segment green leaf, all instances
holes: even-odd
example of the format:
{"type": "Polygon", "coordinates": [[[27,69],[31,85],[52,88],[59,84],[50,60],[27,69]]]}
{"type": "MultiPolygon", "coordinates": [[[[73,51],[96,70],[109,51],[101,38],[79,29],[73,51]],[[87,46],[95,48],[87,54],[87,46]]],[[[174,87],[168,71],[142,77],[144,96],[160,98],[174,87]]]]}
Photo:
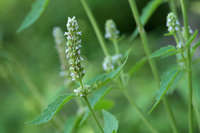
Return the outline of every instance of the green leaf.
{"type": "Polygon", "coordinates": [[[196,50],[200,45],[200,41],[199,41],[195,43],[192,48],[192,54],[193,56],[196,50]]]}
{"type": "Polygon", "coordinates": [[[142,59],[137,62],[134,66],[130,68],[129,72],[128,72],[130,76],[134,74],[141,69],[142,66],[147,62],[147,58],[145,57],[142,58],[142,59]]]}
{"type": "Polygon", "coordinates": [[[186,47],[189,47],[194,40],[198,34],[198,32],[199,31],[195,30],[194,34],[190,36],[190,37],[186,43],[186,47]]]}
{"type": "MultiPolygon", "coordinates": [[[[95,106],[96,108],[96,104],[97,106],[98,104],[105,96],[107,94],[110,92],[111,88],[105,87],[102,88],[97,90],[92,94],[91,95],[89,98],[89,102],[94,110],[95,106]]],[[[80,125],[81,125],[86,121],[90,114],[90,112],[88,108],[86,108],[86,110],[82,120],[81,119],[80,125]]]]}
{"type": "Polygon", "coordinates": [[[73,130],[75,126],[76,122],[76,116],[72,116],[68,118],[65,124],[65,126],[64,133],[72,133],[73,130]]]}
{"type": "MultiPolygon", "coordinates": [[[[163,2],[163,0],[151,0],[151,2],[150,0],[144,8],[143,7],[142,13],[140,19],[143,25],[147,25],[146,24],[150,18],[156,10],[163,2]]],[[[130,39],[132,41],[136,38],[138,34],[138,30],[136,29],[131,36],[130,39]]]]}
{"type": "Polygon", "coordinates": [[[74,96],[73,94],[68,94],[70,95],[66,95],[60,96],[50,104],[48,106],[37,118],[32,121],[31,121],[26,124],[36,124],[36,125],[45,123],[51,120],[55,114],[59,111],[60,111],[64,104],[70,101],[74,96]]]}
{"type": "Polygon", "coordinates": [[[104,99],[100,100],[97,104],[96,103],[95,110],[100,110],[104,109],[108,110],[114,107],[114,101],[106,99],[104,99]]]}
{"type": "Polygon", "coordinates": [[[178,83],[178,78],[179,80],[181,76],[178,75],[181,74],[182,74],[180,69],[177,67],[173,67],[171,68],[162,76],[160,85],[160,89],[156,96],[155,102],[154,103],[149,113],[151,113],[160,102],[163,97],[164,97],[168,90],[176,84],[178,83]]]}
{"type": "Polygon", "coordinates": [[[72,116],[68,118],[65,124],[64,133],[72,133],[77,131],[78,127],[79,124],[83,116],[83,113],[82,112],[78,112],[75,116],[72,116]]]}
{"type": "Polygon", "coordinates": [[[160,49],[152,53],[150,57],[153,58],[162,57],[160,56],[165,56],[166,57],[167,56],[176,54],[177,50],[176,50],[175,46],[171,45],[168,45],[168,46],[160,48],[160,49]]]}
{"type": "MultiPolygon", "coordinates": [[[[177,51],[175,47],[176,46],[170,45],[168,45],[168,46],[160,48],[160,49],[156,51],[151,54],[150,58],[166,57],[173,55],[177,53],[177,51]]],[[[142,59],[138,61],[135,65],[130,68],[128,73],[130,74],[128,75],[132,75],[134,74],[141,69],[141,68],[148,60],[148,58],[147,57],[143,57],[142,59]]]]}
{"type": "Polygon", "coordinates": [[[128,55],[126,55],[125,61],[124,61],[122,65],[121,65],[116,69],[115,70],[108,73],[106,73],[99,75],[95,77],[86,83],[89,85],[96,89],[100,88],[105,85],[112,80],[118,76],[122,70],[126,63],[128,58],[128,55]]]}
{"type": "Polygon", "coordinates": [[[103,112],[104,122],[104,133],[117,133],[118,127],[118,121],[115,117],[115,116],[108,112],[104,110],[101,112],[103,112]]]}
{"type": "Polygon", "coordinates": [[[42,14],[46,8],[48,4],[49,0],[36,0],[34,4],[33,2],[32,8],[28,15],[26,17],[21,25],[17,31],[18,32],[20,32],[25,29],[32,25],[42,14]]]}

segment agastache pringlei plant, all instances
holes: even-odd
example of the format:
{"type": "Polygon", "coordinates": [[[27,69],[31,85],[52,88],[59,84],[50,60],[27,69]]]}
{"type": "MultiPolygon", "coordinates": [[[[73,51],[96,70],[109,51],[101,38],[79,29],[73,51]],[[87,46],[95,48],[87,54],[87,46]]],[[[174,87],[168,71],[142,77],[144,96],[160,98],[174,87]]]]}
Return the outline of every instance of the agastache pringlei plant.
{"type": "Polygon", "coordinates": [[[105,38],[106,38],[112,41],[114,45],[115,49],[115,55],[111,56],[107,56],[104,58],[103,65],[103,69],[106,71],[110,71],[114,70],[115,67],[116,69],[117,63],[119,66],[120,59],[121,61],[122,55],[120,53],[119,48],[117,42],[117,41],[119,37],[119,33],[120,33],[116,26],[116,25],[113,20],[107,20],[105,26],[105,38]]]}
{"type": "MultiPolygon", "coordinates": [[[[53,33],[61,64],[61,74],[67,81],[66,87],[73,88],[73,93],[58,97],[55,102],[49,105],[47,109],[42,113],[40,117],[32,122],[33,124],[44,123],[52,119],[53,116],[60,110],[62,106],[76,96],[80,102],[82,99],[86,104],[88,109],[91,113],[97,125],[102,133],[107,133],[107,129],[112,133],[117,133],[118,124],[113,116],[109,117],[109,123],[104,117],[104,128],[102,127],[100,122],[96,115],[95,110],[95,103],[93,100],[92,105],[88,98],[91,93],[92,96],[94,89],[101,88],[102,86],[106,88],[105,84],[111,81],[114,83],[114,87],[119,88],[121,92],[130,104],[135,110],[148,129],[153,133],[158,133],[159,131],[155,129],[147,118],[145,113],[138,107],[133,98],[127,91],[128,87],[127,82],[130,75],[127,76],[123,68],[123,67],[127,60],[129,51],[125,54],[120,51],[119,45],[120,32],[112,19],[107,20],[105,24],[105,35],[103,36],[93,15],[86,1],[87,0],[80,0],[83,7],[91,23],[104,54],[104,59],[102,63],[102,66],[105,73],[94,78],[92,82],[84,82],[85,70],[82,64],[84,60],[81,54],[82,43],[81,39],[82,33],[79,28],[78,22],[75,17],[68,17],[68,21],[66,25],[68,31],[63,34],[66,36],[67,43],[64,39],[62,31],[58,28],[54,28],[53,33]],[[112,55],[107,47],[105,39],[108,39],[113,45],[115,53],[112,55]],[[115,129],[109,130],[114,125],[115,129]],[[119,75],[117,80],[113,79],[119,75]],[[124,57],[126,57],[125,61],[123,62],[124,57]],[[71,83],[75,83],[72,86],[71,83]],[[106,122],[109,125],[105,125],[106,122]],[[125,74],[128,78],[126,79],[125,74]]],[[[151,113],[162,100],[165,107],[171,126],[173,133],[179,133],[179,131],[176,122],[175,116],[169,103],[166,96],[169,89],[181,79],[181,73],[186,71],[188,79],[189,96],[188,105],[188,117],[189,133],[193,133],[193,107],[196,108],[193,103],[192,65],[192,58],[196,49],[200,44],[194,43],[193,42],[197,35],[197,31],[193,32],[188,22],[187,12],[185,2],[184,0],[180,0],[184,23],[184,27],[182,27],[178,19],[175,7],[172,0],[170,0],[172,12],[168,14],[166,23],[168,34],[173,36],[176,42],[176,47],[172,45],[171,46],[163,47],[151,53],[147,34],[145,30],[142,18],[139,14],[135,0],[128,0],[130,6],[133,14],[134,19],[136,22],[136,26],[140,35],[142,43],[144,48],[145,56],[142,61],[148,61],[153,75],[159,89],[158,95],[156,97],[152,107],[149,112],[151,113]],[[162,56],[167,57],[176,54],[177,64],[172,70],[166,72],[165,78],[161,78],[159,71],[153,58],[162,57],[162,56]]],[[[102,92],[100,99],[106,94],[102,92]]],[[[94,96],[99,97],[100,94],[94,96]]]]}
{"type": "Polygon", "coordinates": [[[74,89],[74,93],[78,96],[83,98],[85,101],[93,116],[98,126],[102,133],[104,132],[102,127],[101,127],[100,123],[97,118],[95,113],[88,100],[87,95],[88,95],[90,90],[90,86],[83,83],[83,78],[85,74],[85,71],[81,63],[83,61],[83,57],[81,57],[81,46],[82,48],[81,41],[81,36],[82,34],[80,30],[79,31],[79,26],[77,21],[75,17],[69,18],[71,17],[68,17],[68,21],[66,27],[67,25],[68,32],[65,32],[64,36],[65,35],[66,35],[67,41],[66,46],[67,44],[66,51],[66,57],[68,61],[70,67],[69,68],[70,73],[72,80],[80,83],[80,87],[76,89],[74,89]]]}
{"type": "Polygon", "coordinates": [[[176,53],[177,58],[177,62],[179,66],[179,68],[184,70],[187,72],[188,82],[188,87],[189,91],[188,96],[189,96],[188,103],[188,125],[189,133],[193,133],[194,132],[193,127],[193,108],[197,108],[193,105],[193,93],[192,74],[192,58],[193,54],[191,53],[194,53],[196,49],[194,48],[198,44],[194,44],[194,46],[192,46],[193,41],[196,37],[198,32],[196,30],[194,33],[188,23],[187,11],[186,8],[185,1],[183,0],[181,0],[181,8],[182,10],[184,23],[184,27],[181,27],[181,26],[176,15],[173,13],[169,13],[167,17],[167,25],[169,33],[170,36],[171,34],[174,38],[176,42],[177,54],[176,53]]]}

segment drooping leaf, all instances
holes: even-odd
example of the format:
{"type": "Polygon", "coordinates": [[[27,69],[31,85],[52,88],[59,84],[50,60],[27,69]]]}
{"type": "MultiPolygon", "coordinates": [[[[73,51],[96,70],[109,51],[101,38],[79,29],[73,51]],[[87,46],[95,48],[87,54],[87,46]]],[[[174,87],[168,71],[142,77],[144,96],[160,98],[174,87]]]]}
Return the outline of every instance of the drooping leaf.
{"type": "Polygon", "coordinates": [[[162,57],[160,56],[165,56],[166,57],[167,56],[176,54],[176,50],[177,51],[175,47],[176,46],[170,45],[168,45],[168,46],[160,48],[160,49],[152,53],[150,57],[153,58],[162,57]]]}
{"type": "MultiPolygon", "coordinates": [[[[163,0],[152,0],[148,2],[147,5],[143,8],[142,13],[140,19],[142,24],[145,25],[146,25],[146,24],[150,18],[156,10],[163,2],[163,0]]],[[[136,38],[138,34],[138,30],[136,29],[131,36],[130,39],[132,41],[136,38]]]]}
{"type": "MultiPolygon", "coordinates": [[[[170,45],[168,45],[168,46],[160,48],[160,49],[156,51],[151,54],[150,58],[166,57],[173,55],[177,53],[177,51],[175,47],[176,46],[170,45]]],[[[142,59],[137,62],[134,66],[129,69],[129,75],[132,75],[141,69],[141,68],[148,60],[148,58],[147,57],[143,57],[142,59]]]]}
{"type": "Polygon", "coordinates": [[[17,31],[18,32],[20,32],[25,29],[32,25],[42,14],[46,8],[48,4],[49,0],[36,0],[34,4],[33,2],[32,8],[31,10],[25,18],[21,25],[17,31]]]}
{"type": "MultiPolygon", "coordinates": [[[[94,110],[95,107],[105,96],[107,94],[110,92],[111,88],[105,87],[102,88],[97,90],[92,94],[91,95],[89,98],[89,102],[94,110]]],[[[85,113],[82,120],[81,119],[80,125],[82,125],[86,120],[90,114],[90,112],[88,108],[86,108],[85,113]]]]}
{"type": "Polygon", "coordinates": [[[70,95],[64,95],[60,96],[50,104],[48,106],[37,118],[32,121],[31,121],[26,124],[36,124],[36,125],[45,123],[51,120],[56,113],[62,108],[64,104],[70,101],[74,96],[73,94],[68,94],[70,95]]]}
{"type": "Polygon", "coordinates": [[[108,112],[104,110],[101,112],[103,112],[104,122],[104,133],[117,133],[118,127],[118,121],[115,117],[115,116],[108,112]]]}
{"type": "Polygon", "coordinates": [[[178,79],[177,79],[178,77],[180,81],[180,77],[179,74],[182,74],[180,69],[177,67],[173,67],[171,68],[163,75],[161,79],[160,88],[156,96],[155,101],[150,111],[150,114],[160,102],[167,92],[171,87],[178,83],[178,79]]]}

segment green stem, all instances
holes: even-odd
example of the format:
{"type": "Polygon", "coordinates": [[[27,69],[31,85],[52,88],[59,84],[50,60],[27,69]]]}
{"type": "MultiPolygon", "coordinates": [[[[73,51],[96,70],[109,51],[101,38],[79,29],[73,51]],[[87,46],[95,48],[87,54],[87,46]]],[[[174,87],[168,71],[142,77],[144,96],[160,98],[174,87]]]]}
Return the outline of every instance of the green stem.
{"type": "Polygon", "coordinates": [[[125,88],[123,88],[123,83],[122,85],[121,83],[122,87],[120,87],[121,90],[128,101],[136,111],[142,120],[150,130],[152,133],[157,133],[159,132],[155,129],[154,128],[148,120],[147,120],[145,115],[141,110],[136,104],[130,96],[125,88]]]}
{"type": "Polygon", "coordinates": [[[171,11],[177,16],[176,4],[175,0],[168,0],[169,6],[171,11]]]}
{"type": "MultiPolygon", "coordinates": [[[[151,67],[153,75],[154,75],[154,77],[158,84],[159,87],[160,85],[160,79],[158,71],[154,62],[150,57],[151,51],[150,51],[148,42],[146,33],[144,28],[140,20],[138,10],[136,5],[135,0],[128,0],[133,14],[135,20],[141,37],[141,41],[142,40],[145,53],[148,58],[148,61],[151,67]]],[[[165,107],[168,114],[170,118],[172,128],[174,133],[177,133],[178,132],[176,124],[175,118],[169,105],[167,100],[166,99],[165,97],[163,100],[163,102],[165,107]]]]}
{"type": "MultiPolygon", "coordinates": [[[[103,129],[100,124],[100,123],[97,118],[95,113],[91,105],[90,104],[88,99],[87,96],[83,96],[83,98],[85,101],[89,109],[92,114],[92,115],[95,120],[97,124],[97,125],[101,131],[103,133],[104,133],[103,129]]],[[[80,84],[82,89],[84,88],[83,82],[81,78],[80,80],[80,84]]]]}
{"type": "Polygon", "coordinates": [[[118,41],[115,39],[113,40],[112,41],[114,45],[115,51],[116,54],[120,54],[119,48],[118,45],[118,41]]]}
{"type": "MultiPolygon", "coordinates": [[[[187,66],[188,80],[189,96],[188,114],[189,126],[188,124],[189,128],[189,133],[193,133],[193,119],[192,98],[193,89],[192,82],[192,69],[191,54],[190,47],[188,47],[187,50],[187,66]]],[[[189,29],[187,12],[185,2],[184,0],[181,0],[181,7],[183,16],[184,24],[184,28],[186,40],[188,40],[190,35],[189,33],[189,29]]]]}
{"type": "MultiPolygon", "coordinates": [[[[125,84],[124,84],[125,82],[123,70],[120,74],[119,82],[120,84],[120,88],[122,92],[128,101],[136,111],[139,115],[140,117],[146,125],[151,131],[153,133],[158,133],[156,129],[154,129],[150,122],[147,120],[145,115],[136,104],[129,95],[126,89],[125,88],[125,84]]],[[[115,53],[118,54],[120,53],[117,40],[113,40],[113,44],[114,44],[116,48],[115,49],[115,53]]],[[[122,62],[117,63],[120,65],[121,63],[122,62]]]]}
{"type": "Polygon", "coordinates": [[[106,44],[102,35],[102,33],[101,33],[96,21],[87,3],[85,0],[80,0],[83,7],[92,25],[95,32],[100,43],[101,47],[102,48],[105,55],[105,56],[109,56],[109,53],[106,47],[106,44]]]}
{"type": "Polygon", "coordinates": [[[89,109],[92,114],[92,115],[96,122],[98,126],[102,133],[104,133],[103,129],[100,124],[100,123],[97,118],[94,111],[91,106],[88,100],[87,96],[85,96],[83,97],[89,109]]]}

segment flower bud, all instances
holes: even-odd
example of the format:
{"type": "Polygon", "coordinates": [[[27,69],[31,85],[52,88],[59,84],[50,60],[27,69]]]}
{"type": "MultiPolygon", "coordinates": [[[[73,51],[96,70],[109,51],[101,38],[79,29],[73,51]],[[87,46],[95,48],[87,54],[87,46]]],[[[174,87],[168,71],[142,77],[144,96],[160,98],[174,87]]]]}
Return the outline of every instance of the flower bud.
{"type": "Polygon", "coordinates": [[[118,31],[115,23],[113,20],[107,20],[105,25],[105,29],[106,33],[105,34],[105,38],[113,40],[116,39],[118,39],[119,35],[119,29],[118,31]]]}
{"type": "Polygon", "coordinates": [[[171,12],[171,13],[168,14],[167,19],[167,24],[168,30],[170,33],[174,33],[178,31],[179,29],[180,31],[180,25],[178,20],[175,14],[171,12]]]}

